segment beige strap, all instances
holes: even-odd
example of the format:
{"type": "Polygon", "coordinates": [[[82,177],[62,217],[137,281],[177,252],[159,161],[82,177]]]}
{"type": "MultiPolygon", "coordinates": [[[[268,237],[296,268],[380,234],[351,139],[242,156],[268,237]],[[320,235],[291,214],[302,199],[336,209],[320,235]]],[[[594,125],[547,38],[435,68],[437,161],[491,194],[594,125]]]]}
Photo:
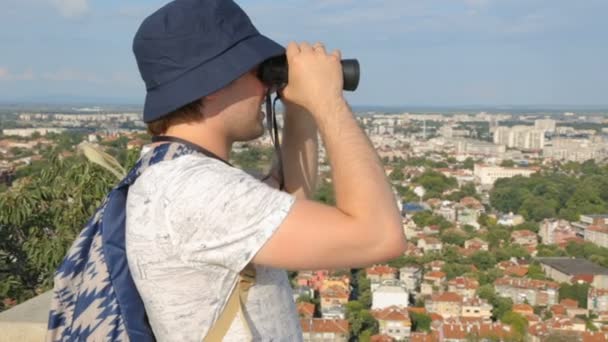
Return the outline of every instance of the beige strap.
{"type": "Polygon", "coordinates": [[[203,340],[205,342],[217,342],[222,341],[238,312],[240,312],[243,324],[251,339],[251,332],[243,311],[243,308],[247,300],[249,289],[254,285],[255,281],[256,271],[253,265],[249,264],[240,272],[238,280],[230,294],[224,309],[217,320],[203,340]]]}

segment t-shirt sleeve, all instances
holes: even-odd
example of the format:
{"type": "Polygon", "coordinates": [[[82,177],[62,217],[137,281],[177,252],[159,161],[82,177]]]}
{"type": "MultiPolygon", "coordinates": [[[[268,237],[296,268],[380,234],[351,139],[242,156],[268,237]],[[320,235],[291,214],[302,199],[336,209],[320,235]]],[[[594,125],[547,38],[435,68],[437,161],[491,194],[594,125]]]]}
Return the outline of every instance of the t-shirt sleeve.
{"type": "Polygon", "coordinates": [[[192,267],[199,268],[211,265],[217,265],[239,272],[244,268],[278,228],[287,215],[295,200],[294,196],[270,187],[237,168],[232,168],[214,159],[186,156],[189,163],[171,182],[172,186],[168,193],[170,198],[167,202],[168,217],[173,243],[182,260],[192,267]]]}

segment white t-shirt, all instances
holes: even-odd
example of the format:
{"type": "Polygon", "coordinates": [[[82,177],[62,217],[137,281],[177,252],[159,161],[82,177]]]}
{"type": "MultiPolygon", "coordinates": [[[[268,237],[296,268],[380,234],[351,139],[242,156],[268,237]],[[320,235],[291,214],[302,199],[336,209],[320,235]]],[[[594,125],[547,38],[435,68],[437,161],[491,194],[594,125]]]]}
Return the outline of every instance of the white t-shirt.
{"type": "MultiPolygon", "coordinates": [[[[270,187],[240,170],[229,166],[220,161],[202,155],[185,155],[175,159],[158,163],[144,171],[129,189],[126,212],[126,249],[129,267],[136,286],[142,298],[152,329],[158,341],[201,341],[220,314],[240,272],[279,227],[294,202],[294,197],[270,187]]],[[[244,309],[254,341],[302,341],[302,333],[289,282],[285,271],[257,265],[256,283],[251,289],[244,309]]],[[[245,341],[248,335],[238,314],[223,341],[245,341]]]]}

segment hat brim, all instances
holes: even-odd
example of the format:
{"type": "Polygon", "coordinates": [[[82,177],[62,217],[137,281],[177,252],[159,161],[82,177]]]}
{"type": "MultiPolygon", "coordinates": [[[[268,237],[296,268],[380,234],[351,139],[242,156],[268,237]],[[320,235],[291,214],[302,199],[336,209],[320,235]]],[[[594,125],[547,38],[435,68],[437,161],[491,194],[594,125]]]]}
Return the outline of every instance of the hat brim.
{"type": "Polygon", "coordinates": [[[221,89],[265,60],[285,53],[284,47],[262,35],[254,35],[241,41],[212,59],[189,71],[172,81],[147,91],[144,108],[144,122],[148,123],[156,120],[187,104],[221,89]]]}

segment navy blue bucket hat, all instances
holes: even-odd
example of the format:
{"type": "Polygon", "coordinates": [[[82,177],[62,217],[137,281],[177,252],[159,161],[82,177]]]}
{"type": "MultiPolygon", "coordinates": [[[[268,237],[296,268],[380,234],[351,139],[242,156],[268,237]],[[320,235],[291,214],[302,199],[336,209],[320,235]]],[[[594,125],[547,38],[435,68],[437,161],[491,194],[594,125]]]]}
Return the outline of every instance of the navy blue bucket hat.
{"type": "Polygon", "coordinates": [[[259,33],[243,10],[231,0],[176,0],[166,5],[145,19],[134,37],[133,49],[141,75],[146,85],[147,93],[144,108],[144,121],[148,123],[156,120],[189,103],[221,89],[265,60],[285,53],[285,49],[279,44],[259,33]]]}

